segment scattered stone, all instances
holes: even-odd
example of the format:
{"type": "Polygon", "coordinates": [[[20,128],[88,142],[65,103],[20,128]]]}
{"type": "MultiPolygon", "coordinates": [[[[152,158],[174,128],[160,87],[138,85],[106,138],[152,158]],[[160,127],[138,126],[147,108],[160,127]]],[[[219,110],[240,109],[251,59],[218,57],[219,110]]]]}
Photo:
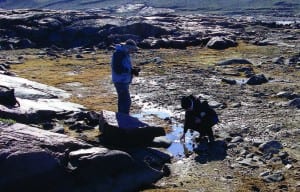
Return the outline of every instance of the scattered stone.
{"type": "Polygon", "coordinates": [[[237,144],[235,143],[230,143],[227,145],[228,149],[235,148],[237,147],[237,144]]]}
{"type": "Polygon", "coordinates": [[[74,56],[78,59],[81,59],[85,57],[80,54],[76,54],[78,55],[74,56]]]}
{"type": "Polygon", "coordinates": [[[281,56],[282,57],[277,57],[273,59],[272,58],[272,63],[282,65],[286,64],[285,63],[285,58],[281,56]]]}
{"type": "Polygon", "coordinates": [[[238,136],[234,137],[231,141],[231,143],[238,143],[243,141],[243,138],[241,136],[238,136]]]}
{"type": "Polygon", "coordinates": [[[233,109],[234,108],[238,108],[242,106],[242,105],[239,101],[238,103],[234,103],[231,105],[233,109]]]}
{"type": "Polygon", "coordinates": [[[269,39],[265,39],[263,40],[262,40],[254,42],[255,45],[261,46],[276,45],[279,43],[277,42],[269,39]]]}
{"type": "Polygon", "coordinates": [[[293,165],[289,164],[288,164],[284,167],[289,170],[293,168],[293,165]]]}
{"type": "Polygon", "coordinates": [[[293,107],[300,109],[300,98],[296,98],[288,102],[288,106],[293,107]]]}
{"type": "Polygon", "coordinates": [[[253,63],[249,61],[249,60],[241,58],[234,58],[236,59],[231,59],[223,61],[218,62],[217,65],[222,66],[228,65],[243,64],[251,64],[253,63]]]}
{"type": "Polygon", "coordinates": [[[258,147],[263,143],[266,142],[264,140],[260,139],[256,139],[252,140],[252,142],[253,146],[258,147]]]}
{"type": "Polygon", "coordinates": [[[276,94],[276,96],[280,98],[293,99],[298,98],[296,97],[300,97],[297,93],[283,91],[276,94]]]}
{"type": "Polygon", "coordinates": [[[237,84],[236,80],[234,80],[222,78],[222,80],[221,81],[231,85],[233,85],[237,84]]]}
{"type": "Polygon", "coordinates": [[[274,173],[263,177],[263,180],[266,182],[270,183],[283,181],[284,180],[284,176],[283,176],[282,172],[276,172],[278,173],[274,173]]]}
{"type": "Polygon", "coordinates": [[[239,44],[235,41],[231,39],[224,37],[212,37],[209,41],[206,46],[209,48],[214,49],[221,50],[226,49],[230,47],[234,47],[238,45],[239,44]]]}
{"type": "Polygon", "coordinates": [[[278,141],[269,141],[267,142],[266,142],[262,144],[259,146],[259,150],[266,154],[275,154],[279,153],[280,149],[284,148],[283,147],[282,144],[278,141]]]}
{"type": "Polygon", "coordinates": [[[265,171],[261,173],[260,174],[261,177],[265,177],[270,175],[271,173],[271,171],[267,170],[269,171],[265,171]]]}
{"type": "Polygon", "coordinates": [[[213,108],[217,108],[222,106],[223,104],[219,102],[215,101],[210,101],[208,102],[209,106],[211,106],[213,108]]]}
{"type": "Polygon", "coordinates": [[[256,168],[260,168],[258,167],[260,166],[253,161],[252,160],[251,158],[247,158],[245,159],[244,159],[240,161],[238,161],[238,163],[244,166],[245,166],[256,169],[256,168]]]}
{"type": "Polygon", "coordinates": [[[267,83],[268,81],[266,77],[262,74],[258,74],[260,75],[255,75],[251,77],[247,80],[246,84],[253,85],[260,85],[264,83],[267,83]]]}
{"type": "Polygon", "coordinates": [[[280,153],[279,151],[278,157],[282,158],[280,159],[285,159],[290,155],[285,151],[281,151],[280,153]]]}
{"type": "Polygon", "coordinates": [[[253,158],[255,156],[253,155],[255,154],[251,153],[247,155],[246,154],[246,158],[253,158]]]}

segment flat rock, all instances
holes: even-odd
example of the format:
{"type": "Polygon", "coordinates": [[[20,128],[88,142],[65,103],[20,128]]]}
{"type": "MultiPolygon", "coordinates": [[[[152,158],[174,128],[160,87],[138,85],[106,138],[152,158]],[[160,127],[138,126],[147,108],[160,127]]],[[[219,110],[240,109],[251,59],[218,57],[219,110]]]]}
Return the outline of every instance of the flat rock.
{"type": "Polygon", "coordinates": [[[224,66],[238,64],[252,64],[249,60],[241,58],[233,58],[235,59],[230,59],[218,62],[217,65],[224,66]]]}
{"type": "Polygon", "coordinates": [[[274,141],[268,141],[263,143],[259,145],[259,150],[263,152],[264,153],[278,154],[283,147],[281,143],[278,141],[272,140],[274,141]]]}
{"type": "Polygon", "coordinates": [[[148,124],[139,120],[139,119],[126,114],[103,110],[99,121],[99,127],[102,134],[102,138],[104,142],[109,143],[114,145],[125,146],[150,145],[155,137],[164,136],[165,132],[163,128],[148,124]]]}
{"type": "Polygon", "coordinates": [[[122,151],[116,150],[110,150],[106,148],[102,147],[94,147],[86,149],[80,149],[69,153],[69,157],[70,161],[68,167],[77,172],[81,175],[88,175],[89,177],[93,175],[98,176],[100,175],[115,174],[131,167],[133,167],[134,163],[132,157],[127,153],[122,151]],[[94,172],[98,169],[99,171],[94,172]]]}
{"type": "Polygon", "coordinates": [[[49,99],[56,98],[65,99],[71,96],[70,95],[70,94],[63,90],[50,86],[32,81],[23,78],[4,75],[0,74],[0,79],[1,85],[3,85],[15,89],[15,93],[16,97],[24,99],[34,100],[35,99],[49,99]]]}
{"type": "Polygon", "coordinates": [[[11,107],[0,105],[0,117],[10,119],[12,119],[25,124],[31,123],[35,123],[43,121],[48,121],[56,117],[59,113],[76,112],[81,111],[85,109],[85,107],[79,104],[63,101],[71,95],[63,90],[43,84],[35,82],[22,78],[9,76],[0,74],[0,79],[1,85],[14,89],[16,98],[20,105],[19,107],[11,107]]]}
{"type": "Polygon", "coordinates": [[[288,106],[293,107],[300,109],[300,98],[296,98],[288,102],[288,106]]]}

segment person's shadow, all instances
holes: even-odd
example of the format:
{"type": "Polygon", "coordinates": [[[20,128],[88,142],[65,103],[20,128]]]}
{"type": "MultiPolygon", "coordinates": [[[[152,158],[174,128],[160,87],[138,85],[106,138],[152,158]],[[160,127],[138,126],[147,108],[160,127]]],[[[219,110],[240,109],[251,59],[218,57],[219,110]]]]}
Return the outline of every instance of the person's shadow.
{"type": "Polygon", "coordinates": [[[199,143],[197,147],[194,150],[195,153],[199,155],[194,159],[198,162],[202,164],[204,164],[211,161],[221,161],[225,159],[227,154],[227,146],[225,141],[218,140],[211,143],[203,142],[205,143],[199,143]]]}

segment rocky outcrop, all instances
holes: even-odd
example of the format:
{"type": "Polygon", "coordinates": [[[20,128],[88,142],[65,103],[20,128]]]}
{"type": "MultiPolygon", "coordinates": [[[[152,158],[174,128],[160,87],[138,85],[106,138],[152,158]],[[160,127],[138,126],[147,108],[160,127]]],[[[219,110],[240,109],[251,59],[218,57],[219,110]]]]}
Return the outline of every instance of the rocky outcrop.
{"type": "MultiPolygon", "coordinates": [[[[0,28],[1,34],[0,39],[1,45],[0,49],[12,49],[49,47],[53,45],[64,48],[85,47],[97,47],[102,49],[106,49],[115,44],[126,40],[130,38],[136,40],[139,46],[144,49],[169,48],[184,49],[189,46],[205,46],[209,48],[222,50],[231,47],[237,46],[237,41],[241,39],[259,45],[282,44],[276,35],[272,34],[272,38],[267,31],[260,27],[263,23],[240,18],[236,19],[218,16],[188,15],[173,15],[169,13],[161,14],[150,14],[143,16],[120,17],[109,14],[103,10],[73,11],[37,10],[39,9],[31,10],[0,10],[0,28]]],[[[284,27],[287,28],[297,28],[294,23],[284,27]]],[[[283,36],[280,38],[286,41],[292,40],[283,36]]],[[[300,39],[295,37],[292,39],[297,41],[300,39]]],[[[278,25],[279,30],[284,26],[278,25]]]]}
{"type": "Polygon", "coordinates": [[[5,125],[1,124],[0,129],[0,171],[0,191],[41,191],[46,189],[52,191],[60,191],[63,189],[67,191],[72,191],[80,189],[86,191],[121,191],[119,184],[122,184],[122,191],[130,191],[138,189],[141,185],[150,184],[161,178],[165,174],[161,170],[164,164],[170,160],[168,155],[164,155],[160,152],[151,152],[151,157],[155,160],[151,163],[144,162],[145,157],[149,157],[149,151],[142,149],[125,152],[126,151],[113,150],[100,146],[95,147],[83,141],[68,136],[47,131],[21,124],[5,125]],[[129,182],[129,178],[136,182],[129,182]],[[108,182],[113,179],[115,182],[108,182]]]}
{"type": "Polygon", "coordinates": [[[56,118],[60,118],[74,112],[78,112],[85,109],[82,105],[64,101],[64,99],[68,98],[70,94],[63,90],[46,85],[31,81],[23,78],[4,75],[0,75],[1,85],[14,89],[16,98],[20,105],[15,107],[3,105],[0,105],[0,117],[15,120],[19,122],[28,124],[31,123],[45,122],[50,121],[56,118]]]}

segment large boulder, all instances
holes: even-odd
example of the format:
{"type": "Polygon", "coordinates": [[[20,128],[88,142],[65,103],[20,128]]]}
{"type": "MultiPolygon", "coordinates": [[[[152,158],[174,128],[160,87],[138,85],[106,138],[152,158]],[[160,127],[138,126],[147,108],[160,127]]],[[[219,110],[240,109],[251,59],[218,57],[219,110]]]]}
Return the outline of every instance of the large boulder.
{"type": "Polygon", "coordinates": [[[102,134],[101,136],[104,142],[107,142],[114,145],[121,146],[146,146],[150,145],[155,137],[164,136],[165,132],[163,128],[148,124],[139,120],[139,119],[126,114],[115,112],[103,110],[101,113],[99,123],[99,127],[102,134]]]}
{"type": "Polygon", "coordinates": [[[0,127],[0,143],[1,147],[0,152],[0,191],[6,191],[4,189],[12,189],[24,187],[29,188],[34,188],[44,184],[50,181],[55,182],[63,177],[64,169],[68,161],[66,153],[69,151],[76,150],[82,148],[90,148],[90,145],[82,141],[71,138],[67,136],[50,132],[20,124],[15,124],[13,125],[0,127]],[[14,184],[18,183],[18,185],[14,184]]]}
{"type": "Polygon", "coordinates": [[[230,47],[235,47],[239,44],[237,42],[231,39],[224,37],[212,37],[209,41],[206,46],[209,48],[214,49],[221,50],[226,49],[230,47]]]}
{"type": "Polygon", "coordinates": [[[54,133],[22,124],[17,124],[9,125],[0,123],[0,191],[42,191],[46,189],[50,191],[137,191],[142,185],[149,185],[162,178],[165,174],[161,170],[166,162],[170,162],[170,156],[161,152],[155,150],[139,149],[135,149],[128,152],[106,148],[98,144],[96,147],[81,140],[70,137],[65,135],[54,133]],[[145,162],[147,158],[153,160],[145,162]]]}

